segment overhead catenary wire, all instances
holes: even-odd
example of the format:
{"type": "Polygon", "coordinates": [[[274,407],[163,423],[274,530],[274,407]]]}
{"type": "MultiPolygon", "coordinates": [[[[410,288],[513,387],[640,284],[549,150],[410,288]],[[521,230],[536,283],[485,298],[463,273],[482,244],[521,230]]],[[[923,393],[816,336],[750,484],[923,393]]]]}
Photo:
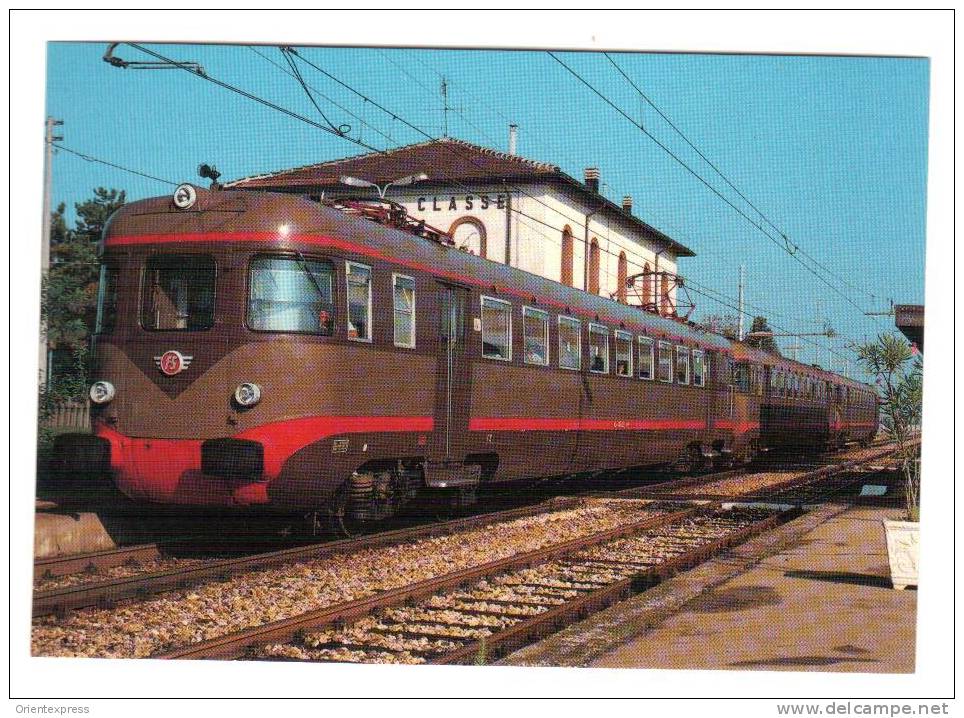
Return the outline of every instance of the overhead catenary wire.
{"type": "Polygon", "coordinates": [[[728,186],[772,228],[781,236],[788,245],[792,245],[794,251],[802,254],[815,264],[853,290],[861,292],[869,296],[876,301],[880,298],[875,294],[865,289],[855,286],[813,257],[796,243],[791,241],[784,230],[779,227],[764,214],[726,175],[716,164],[709,159],[627,74],[612,57],[607,51],[602,53],[624,79],[631,85],[638,94],[684,141],[691,148],[698,154],[700,158],[720,176],[728,186]]]}
{"type": "Polygon", "coordinates": [[[341,136],[347,135],[351,128],[349,124],[344,124],[337,126],[332,123],[324,113],[312,94],[311,90],[304,80],[300,72],[291,57],[289,49],[281,46],[280,51],[287,62],[295,78],[306,94],[311,103],[315,108],[331,129],[341,136]]]}
{"type": "Polygon", "coordinates": [[[551,57],[598,97],[645,135],[688,172],[777,246],[785,251],[803,267],[864,316],[865,311],[831,282],[800,259],[794,250],[774,237],[757,221],[752,218],[718,190],[647,129],[643,124],[634,119],[576,71],[551,51],[546,52],[551,57]]]}
{"type": "Polygon", "coordinates": [[[101,164],[107,166],[138,176],[176,187],[179,183],[174,181],[161,178],[136,170],[72,149],[52,141],[51,145],[55,148],[76,156],[86,161],[101,164]]]}
{"type": "MultiPolygon", "coordinates": [[[[376,153],[385,154],[385,151],[337,132],[295,112],[259,97],[247,91],[229,84],[207,75],[199,75],[188,67],[181,68],[189,72],[220,86],[238,93],[254,101],[334,135],[342,137],[346,140],[376,153]]],[[[331,79],[387,114],[431,140],[439,140],[404,118],[340,80],[308,60],[292,48],[292,54],[331,79]]],[[[134,43],[127,43],[134,47],[175,66],[181,67],[181,63],[134,43]]],[[[513,207],[512,212],[559,232],[558,228],[513,207]]],[[[548,207],[546,203],[522,189],[504,182],[503,187],[511,188],[541,204],[548,207]]],[[[472,164],[476,164],[473,159],[462,154],[453,146],[446,143],[445,148],[461,156],[472,164]]],[[[614,257],[618,255],[598,245],[598,251],[614,257]]],[[[583,218],[569,219],[581,224],[583,218]]],[[[573,239],[585,243],[585,240],[574,236],[573,239]]],[[[456,184],[462,184],[453,178],[448,178],[456,184]]],[[[536,232],[545,238],[551,239],[541,232],[536,232]]],[[[470,188],[461,185],[465,190],[470,188]]]]}
{"type": "Polygon", "coordinates": [[[130,46],[143,52],[182,69],[197,77],[229,90],[281,113],[315,127],[321,130],[371,151],[384,154],[383,150],[339,132],[326,125],[258,96],[248,91],[216,78],[206,73],[201,75],[183,63],[164,56],[139,44],[132,42],[126,42],[130,46]]]}
{"type": "MultiPolygon", "coordinates": [[[[397,144],[392,136],[382,131],[377,127],[367,122],[364,118],[330,97],[321,92],[314,86],[308,85],[312,92],[358,121],[361,125],[369,128],[373,131],[381,136],[393,145],[397,144]]],[[[255,46],[249,45],[248,49],[279,70],[289,76],[297,78],[290,69],[287,69],[260,51],[255,46]]]]}
{"type": "MultiPolygon", "coordinates": [[[[300,121],[346,140],[378,154],[386,154],[386,151],[338,132],[309,118],[260,97],[252,93],[215,78],[207,73],[202,75],[186,65],[135,43],[126,43],[131,46],[163,61],[168,62],[196,76],[237,93],[245,97],[300,121]]],[[[291,48],[294,55],[355,94],[369,102],[374,106],[433,141],[439,140],[372,99],[307,60],[291,48]]],[[[550,206],[522,189],[503,182],[503,186],[514,189],[546,207],[550,206]]],[[[514,207],[513,212],[558,231],[558,229],[514,207]]],[[[471,163],[480,166],[470,157],[465,156],[449,144],[444,144],[445,149],[454,152],[471,163]]],[[[470,188],[442,172],[443,177],[466,190],[470,188]]],[[[580,222],[582,218],[575,220],[570,221],[580,222]]],[[[544,238],[549,239],[545,234],[541,233],[544,238]]]]}

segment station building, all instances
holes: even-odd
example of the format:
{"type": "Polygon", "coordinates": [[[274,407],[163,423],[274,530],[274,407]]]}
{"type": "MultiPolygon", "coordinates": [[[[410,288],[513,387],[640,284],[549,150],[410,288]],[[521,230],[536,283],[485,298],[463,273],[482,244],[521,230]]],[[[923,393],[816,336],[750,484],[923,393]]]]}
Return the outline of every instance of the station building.
{"type": "Polygon", "coordinates": [[[627,195],[619,206],[601,194],[599,168],[586,168],[581,182],[551,164],[516,156],[514,132],[510,132],[510,152],[503,152],[448,137],[427,142],[240,179],[226,184],[228,188],[288,192],[331,198],[373,199],[379,195],[404,207],[411,216],[451,235],[460,249],[578,288],[667,315],[674,315],[678,259],[695,253],[638,218],[633,212],[632,199],[627,195]],[[415,177],[409,184],[395,183],[399,179],[415,177]]]}

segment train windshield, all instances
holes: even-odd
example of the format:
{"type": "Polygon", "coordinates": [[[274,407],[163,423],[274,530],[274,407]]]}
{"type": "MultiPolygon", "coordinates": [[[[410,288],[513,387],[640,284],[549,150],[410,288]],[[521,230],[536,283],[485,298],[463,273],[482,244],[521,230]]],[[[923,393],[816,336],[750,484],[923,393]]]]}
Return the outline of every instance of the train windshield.
{"type": "Polygon", "coordinates": [[[147,260],[144,299],[142,310],[142,325],[149,330],[205,330],[214,325],[215,265],[213,257],[206,255],[154,255],[147,260]]]}
{"type": "Polygon", "coordinates": [[[334,309],[333,300],[334,269],[329,263],[300,257],[263,257],[255,257],[251,263],[247,322],[250,329],[258,331],[275,331],[309,333],[328,335],[332,334],[334,309]]]}

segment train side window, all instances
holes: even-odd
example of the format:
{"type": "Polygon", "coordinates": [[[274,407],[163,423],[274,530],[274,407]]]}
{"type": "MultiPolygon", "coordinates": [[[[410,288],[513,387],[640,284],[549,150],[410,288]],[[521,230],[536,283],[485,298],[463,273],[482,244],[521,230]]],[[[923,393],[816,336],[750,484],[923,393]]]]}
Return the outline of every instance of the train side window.
{"type": "Polygon", "coordinates": [[[616,369],[617,375],[628,377],[633,377],[633,336],[628,332],[616,330],[615,335],[616,369]]]}
{"type": "Polygon", "coordinates": [[[415,348],[416,343],[415,322],[415,280],[408,276],[393,274],[394,330],[394,346],[409,348],[415,348]]]}
{"type": "Polygon", "coordinates": [[[689,351],[688,347],[676,346],[676,383],[683,385],[688,385],[690,381],[689,351]]]}
{"type": "Polygon", "coordinates": [[[526,306],[522,307],[523,319],[524,343],[524,363],[545,366],[549,365],[549,314],[545,311],[526,306]]]}
{"type": "Polygon", "coordinates": [[[559,363],[560,368],[576,370],[581,369],[581,322],[571,317],[559,316],[558,321],[559,363]]]}
{"type": "Polygon", "coordinates": [[[206,255],[176,255],[165,254],[148,257],[146,266],[144,300],[142,311],[142,326],[149,330],[209,330],[214,324],[215,286],[215,263],[213,257],[206,255]]]}
{"type": "Polygon", "coordinates": [[[732,382],[734,387],[739,391],[745,393],[749,393],[750,389],[750,374],[749,376],[750,367],[744,363],[735,363],[732,368],[732,382]]]}
{"type": "Polygon", "coordinates": [[[481,300],[482,346],[482,357],[506,361],[511,361],[511,303],[490,297],[483,296],[481,300]]]}
{"type": "Polygon", "coordinates": [[[694,349],[692,353],[693,369],[693,386],[703,387],[705,384],[705,364],[704,353],[702,350],[694,349]]]}
{"type": "Polygon", "coordinates": [[[641,379],[652,380],[654,377],[654,343],[652,338],[643,336],[638,337],[639,353],[639,376],[641,379]]]}
{"type": "Polygon", "coordinates": [[[660,341],[658,344],[658,380],[667,383],[672,383],[673,377],[673,369],[672,346],[670,342],[660,341]]]}
{"type": "Polygon", "coordinates": [[[297,256],[264,256],[255,256],[250,262],[247,315],[247,327],[254,331],[290,332],[329,335],[333,332],[334,303],[333,294],[335,271],[331,263],[297,256]]]}
{"type": "Polygon", "coordinates": [[[116,326],[118,297],[117,286],[119,270],[117,265],[112,262],[107,262],[101,265],[100,278],[98,285],[97,315],[95,326],[95,334],[110,334],[116,326]]]}
{"type": "Polygon", "coordinates": [[[372,341],[371,321],[372,289],[371,267],[351,262],[346,262],[346,273],[348,316],[348,338],[357,341],[372,341]]]}
{"type": "Polygon", "coordinates": [[[590,323],[589,330],[590,372],[597,373],[605,374],[609,373],[609,331],[606,327],[590,323]]]}

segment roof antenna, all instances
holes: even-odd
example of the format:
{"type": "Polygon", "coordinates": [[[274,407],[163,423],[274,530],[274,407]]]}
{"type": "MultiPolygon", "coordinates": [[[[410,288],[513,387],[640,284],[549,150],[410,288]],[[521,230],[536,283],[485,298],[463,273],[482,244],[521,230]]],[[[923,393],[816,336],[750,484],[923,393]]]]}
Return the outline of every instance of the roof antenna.
{"type": "Polygon", "coordinates": [[[217,181],[221,174],[215,166],[203,163],[198,166],[198,173],[200,177],[210,179],[211,181],[210,190],[219,190],[223,187],[217,181]]]}

